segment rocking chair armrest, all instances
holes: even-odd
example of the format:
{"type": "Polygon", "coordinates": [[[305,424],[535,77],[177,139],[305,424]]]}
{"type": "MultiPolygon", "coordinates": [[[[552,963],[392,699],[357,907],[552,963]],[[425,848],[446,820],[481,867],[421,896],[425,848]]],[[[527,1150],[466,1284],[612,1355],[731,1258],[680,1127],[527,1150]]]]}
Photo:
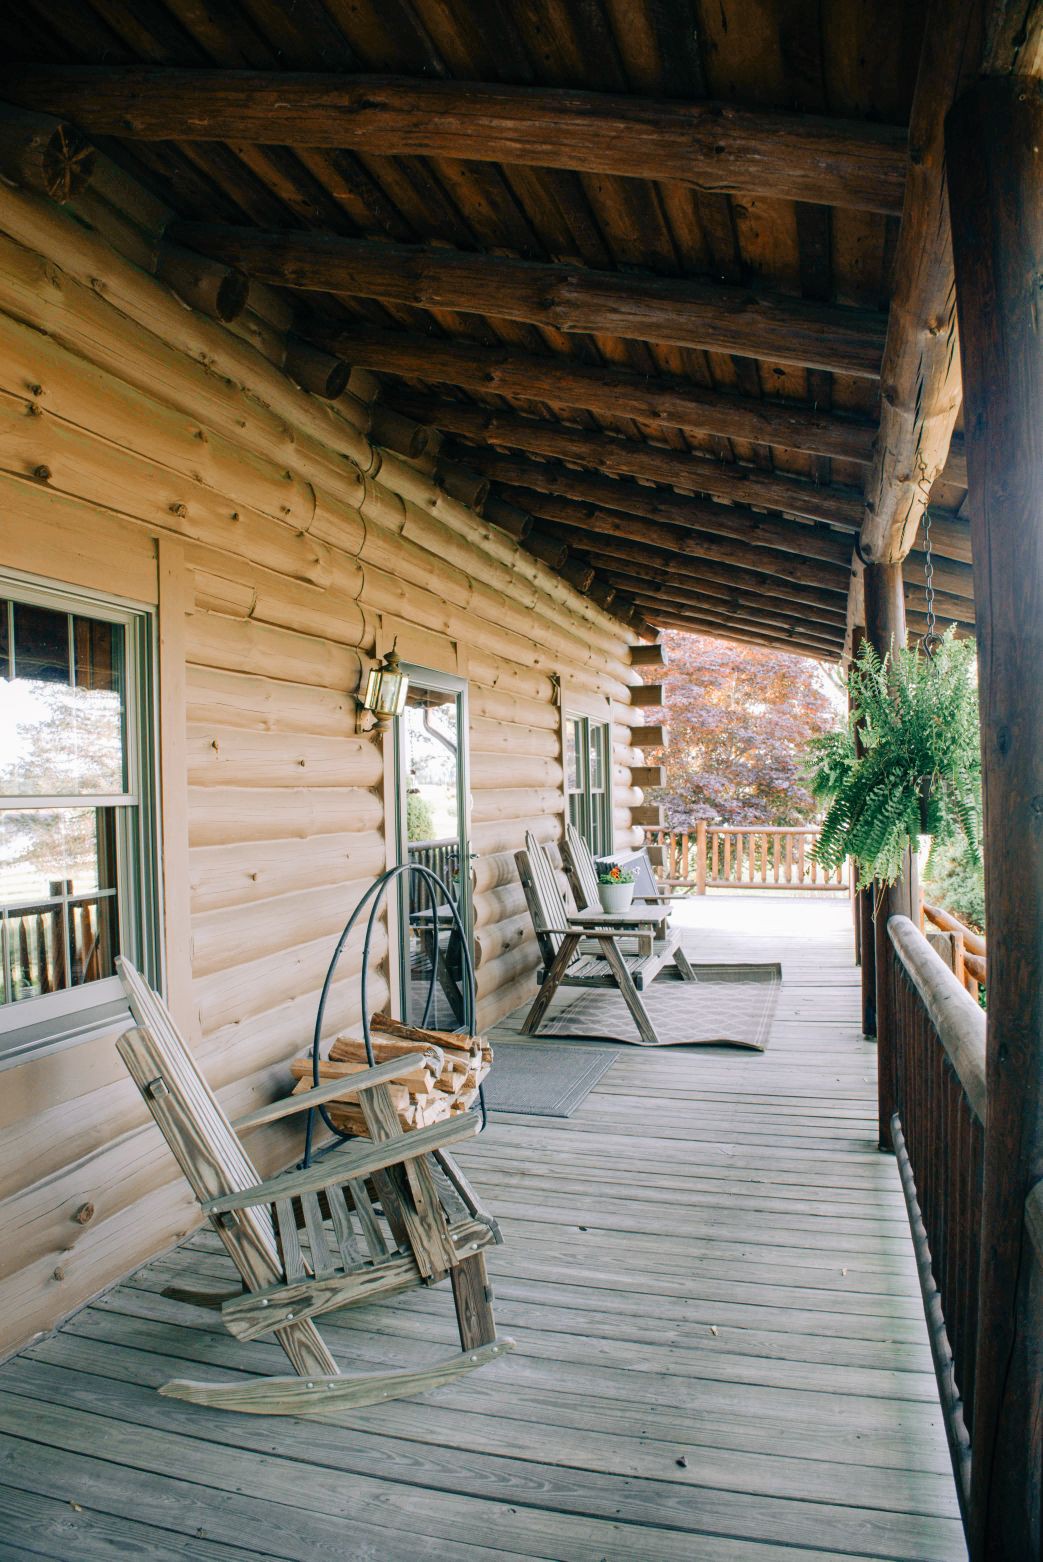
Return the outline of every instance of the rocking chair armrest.
{"type": "Polygon", "coordinates": [[[445,1063],[440,1049],[433,1046],[425,1051],[407,1054],[355,1074],[324,1082],[318,1086],[268,1104],[234,1121],[233,1126],[238,1133],[313,1108],[327,1101],[351,1095],[389,1082],[430,1062],[440,1074],[445,1063]]]}
{"type": "Polygon", "coordinates": [[[480,1127],[478,1114],[466,1112],[421,1129],[410,1129],[379,1142],[359,1139],[343,1149],[334,1151],[309,1167],[288,1170],[249,1188],[201,1201],[202,1212],[211,1216],[271,1203],[366,1178],[379,1171],[473,1136],[480,1127]]]}

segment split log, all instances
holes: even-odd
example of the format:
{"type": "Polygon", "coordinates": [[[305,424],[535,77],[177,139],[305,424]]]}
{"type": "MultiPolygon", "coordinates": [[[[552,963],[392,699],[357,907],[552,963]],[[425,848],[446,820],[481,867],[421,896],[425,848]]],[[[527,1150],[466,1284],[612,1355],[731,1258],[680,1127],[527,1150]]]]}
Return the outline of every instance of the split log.
{"type": "Polygon", "coordinates": [[[49,115],[10,108],[6,103],[0,106],[0,178],[43,195],[60,204],[76,199],[87,189],[94,172],[97,154],[78,129],[49,115]]]}
{"type": "Polygon", "coordinates": [[[905,173],[905,136],[900,128],[803,114],[755,111],[730,103],[651,100],[585,91],[369,75],[353,76],[316,73],[22,65],[4,75],[2,92],[13,102],[59,110],[94,132],[134,139],[185,141],[205,140],[354,149],[379,156],[406,155],[519,164],[673,182],[712,192],[730,192],[892,213],[899,209],[905,173]]]}
{"type": "Polygon", "coordinates": [[[173,225],[172,237],[190,248],[246,270],[250,276],[276,286],[370,298],[432,310],[444,310],[518,320],[571,333],[610,335],[761,358],[869,378],[879,376],[885,324],[878,312],[824,304],[713,283],[608,273],[431,248],[380,244],[319,233],[277,233],[217,224],[180,222],[173,225]]]}

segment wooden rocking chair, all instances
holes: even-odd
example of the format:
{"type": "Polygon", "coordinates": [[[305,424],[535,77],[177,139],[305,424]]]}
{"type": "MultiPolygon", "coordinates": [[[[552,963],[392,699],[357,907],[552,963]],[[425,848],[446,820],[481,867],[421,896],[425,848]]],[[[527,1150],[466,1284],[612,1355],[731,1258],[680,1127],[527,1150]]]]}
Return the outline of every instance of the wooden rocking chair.
{"type": "Polygon", "coordinates": [[[679,931],[669,929],[666,907],[638,907],[622,914],[590,909],[569,915],[552,866],[541,844],[530,834],[526,834],[526,850],[514,854],[543,961],[539,979],[542,986],[522,1026],[525,1034],[535,1035],[558,987],[617,988],[634,1019],[642,1045],[663,1045],[640,995],[669,961],[674,963],[685,981],[695,981],[695,975],[681,947],[679,931]]]}
{"type": "Polygon", "coordinates": [[[446,1149],[479,1128],[474,1114],[462,1114],[421,1130],[402,1130],[387,1082],[426,1063],[437,1050],[419,1051],[261,1108],[231,1124],[199,1071],[164,1004],[126,959],[116,961],[137,1026],[119,1037],[117,1048],[188,1181],[242,1277],[244,1290],[220,1299],[223,1320],[232,1334],[247,1341],[272,1330],[298,1375],[243,1382],[169,1381],[159,1392],[206,1406],[265,1414],[318,1414],[416,1394],[462,1375],[512,1349],[513,1341],[495,1335],[483,1249],[501,1237],[446,1149]],[[450,1274],[463,1352],[422,1370],[341,1375],[313,1320],[325,1312],[443,1279],[450,1274]],[[261,1179],[236,1133],[350,1094],[357,1094],[370,1137],[330,1151],[308,1167],[261,1179]]]}

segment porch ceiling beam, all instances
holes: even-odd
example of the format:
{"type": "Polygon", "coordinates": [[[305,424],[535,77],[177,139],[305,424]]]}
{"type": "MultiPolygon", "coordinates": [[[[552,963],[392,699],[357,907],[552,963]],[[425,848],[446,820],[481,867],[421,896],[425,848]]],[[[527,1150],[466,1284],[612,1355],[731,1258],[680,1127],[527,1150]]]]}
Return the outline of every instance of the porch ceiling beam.
{"type": "Polygon", "coordinates": [[[488,346],[378,328],[346,331],[326,346],[349,363],[378,373],[452,386],[472,391],[528,399],[695,433],[782,447],[837,458],[868,463],[877,426],[872,420],[837,416],[791,402],[759,399],[721,391],[667,375],[652,377],[607,365],[590,366],[565,358],[527,354],[507,345],[488,346]]]}
{"type": "Polygon", "coordinates": [[[381,300],[415,307],[518,320],[571,333],[600,334],[748,356],[871,378],[879,375],[886,318],[878,312],[826,304],[710,282],[601,271],[415,246],[383,244],[318,232],[282,233],[218,224],[174,222],[167,236],[271,285],[381,300]]]}
{"type": "Polygon", "coordinates": [[[805,642],[795,637],[778,632],[770,632],[752,625],[723,623],[701,613],[690,610],[674,612],[645,608],[658,628],[677,629],[686,632],[757,647],[788,652],[810,659],[826,663],[838,661],[842,647],[805,642]]]}
{"type": "MultiPolygon", "coordinates": [[[[736,505],[716,504],[629,482],[501,452],[467,448],[468,461],[490,477],[506,485],[553,494],[567,493],[573,499],[682,526],[690,526],[741,537],[749,535],[757,542],[771,535],[775,546],[785,546],[785,538],[791,535],[804,547],[804,531],[810,536],[826,537],[830,534],[793,522],[788,524],[780,517],[767,517],[736,505]]],[[[970,562],[970,525],[957,517],[932,510],[932,548],[936,556],[970,562]]],[[[831,523],[838,526],[845,524],[832,516],[831,523]]],[[[846,526],[848,535],[858,528],[846,526]]]]}
{"type": "Polygon", "coordinates": [[[134,139],[188,141],[208,140],[351,149],[376,156],[409,155],[516,164],[675,182],[718,194],[733,192],[896,214],[900,211],[906,170],[906,137],[903,129],[794,113],[760,112],[712,101],[679,102],[573,90],[380,76],[285,72],[21,65],[2,74],[0,95],[24,106],[64,112],[88,132],[134,139]]]}
{"type": "Polygon", "coordinates": [[[687,560],[694,567],[713,566],[726,577],[732,573],[758,571],[763,575],[845,595],[848,586],[849,565],[827,563],[788,552],[746,546],[731,539],[721,539],[699,533],[684,533],[612,512],[591,511],[582,506],[553,501],[549,506],[535,505],[534,512],[557,533],[567,527],[570,540],[576,533],[575,546],[593,547],[599,542],[628,550],[636,557],[653,556],[672,560],[678,565],[687,560]],[[591,540],[585,544],[579,540],[580,534],[591,540]]]}
{"type": "Polygon", "coordinates": [[[815,625],[803,617],[778,613],[765,616],[759,607],[747,608],[740,605],[732,607],[722,603],[699,597],[698,593],[691,593],[686,597],[666,595],[650,589],[639,589],[632,591],[635,602],[651,623],[662,623],[664,619],[690,618],[713,633],[716,627],[729,627],[773,637],[777,641],[796,643],[824,654],[839,657],[843,642],[842,631],[815,625]]]}
{"type": "MultiPolygon", "coordinates": [[[[454,401],[410,396],[395,399],[397,406],[443,432],[476,441],[480,445],[500,445],[636,478],[642,478],[722,499],[791,513],[856,528],[861,515],[861,499],[854,489],[832,485],[819,485],[798,478],[735,463],[723,463],[710,458],[601,433],[454,401]]],[[[468,459],[477,466],[476,452],[468,451],[468,459]]]]}
{"type": "Polygon", "coordinates": [[[945,174],[944,122],[952,103],[985,67],[994,76],[1037,68],[1019,56],[1038,28],[1023,0],[969,0],[964,4],[932,0],[928,12],[909,129],[910,161],[898,244],[893,265],[895,288],[891,301],[881,381],[881,423],[875,454],[866,481],[866,511],[861,536],[863,557],[876,563],[900,560],[912,547],[930,489],[945,466],[962,396],[950,219],[945,174]]]}
{"type": "MultiPolygon", "coordinates": [[[[748,511],[750,525],[736,507],[712,506],[733,523],[720,529],[713,517],[704,525],[698,512],[690,521],[667,523],[648,519],[636,510],[610,509],[559,496],[560,492],[546,493],[525,489],[508,488],[503,491],[507,499],[543,520],[587,526],[603,534],[614,535],[684,555],[714,558],[753,566],[757,559],[769,562],[781,575],[796,571],[792,578],[814,575],[822,567],[846,571],[851,557],[850,540],[843,535],[801,523],[769,522],[762,528],[754,524],[765,518],[748,511]]],[[[638,495],[649,492],[638,487],[638,495]]]]}
{"type": "Polygon", "coordinates": [[[657,581],[622,570],[607,576],[610,582],[631,594],[636,602],[646,610],[657,605],[680,612],[689,605],[727,619],[745,618],[774,627],[801,630],[810,638],[832,643],[842,638],[843,625],[770,597],[738,591],[727,598],[711,595],[697,586],[671,579],[657,581]]]}
{"type": "Polygon", "coordinates": [[[633,592],[643,580],[646,589],[693,591],[724,603],[742,600],[767,606],[844,630],[846,607],[844,596],[837,593],[821,592],[750,572],[740,572],[732,577],[725,571],[694,568],[680,569],[672,565],[661,565],[655,559],[619,550],[600,551],[595,544],[587,555],[601,575],[621,590],[633,592]]]}

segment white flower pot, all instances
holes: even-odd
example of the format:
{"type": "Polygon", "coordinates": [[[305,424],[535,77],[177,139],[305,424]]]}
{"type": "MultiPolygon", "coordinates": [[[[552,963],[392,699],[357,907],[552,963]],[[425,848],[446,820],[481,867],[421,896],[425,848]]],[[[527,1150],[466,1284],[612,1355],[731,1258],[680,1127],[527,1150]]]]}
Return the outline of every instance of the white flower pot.
{"type": "Polygon", "coordinates": [[[620,913],[628,910],[632,901],[635,887],[632,883],[599,883],[598,888],[599,897],[602,908],[606,913],[620,913]]]}

